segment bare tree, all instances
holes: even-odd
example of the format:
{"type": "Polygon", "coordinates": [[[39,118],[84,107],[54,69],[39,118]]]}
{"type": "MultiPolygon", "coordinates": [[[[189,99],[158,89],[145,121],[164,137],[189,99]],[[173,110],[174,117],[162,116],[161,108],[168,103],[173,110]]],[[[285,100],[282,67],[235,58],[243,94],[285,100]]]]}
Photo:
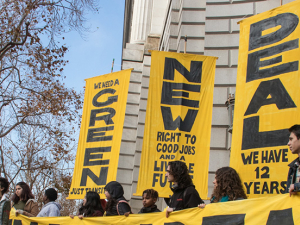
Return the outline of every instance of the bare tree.
{"type": "Polygon", "coordinates": [[[76,30],[81,33],[86,31],[84,24],[85,20],[84,16],[87,10],[98,11],[94,0],[2,0],[0,4],[0,164],[0,173],[11,181],[13,185],[22,179],[29,184],[36,194],[41,194],[46,187],[55,185],[63,194],[68,193],[71,175],[68,164],[75,158],[71,153],[74,143],[73,135],[80,123],[80,112],[82,105],[82,95],[72,89],[66,88],[63,82],[63,68],[67,62],[64,58],[67,48],[63,45],[64,39],[63,34],[72,30],[76,30]]]}

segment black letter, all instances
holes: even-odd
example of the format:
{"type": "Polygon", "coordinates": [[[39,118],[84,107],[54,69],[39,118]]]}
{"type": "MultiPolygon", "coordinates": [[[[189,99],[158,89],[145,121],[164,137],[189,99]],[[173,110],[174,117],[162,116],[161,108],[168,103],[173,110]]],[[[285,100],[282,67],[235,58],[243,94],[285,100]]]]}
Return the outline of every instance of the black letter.
{"type": "Polygon", "coordinates": [[[255,52],[249,54],[248,57],[247,75],[246,82],[248,82],[259,79],[273,76],[298,70],[298,66],[299,62],[297,61],[290,62],[281,64],[267,69],[261,69],[259,68],[282,62],[282,56],[278,56],[274,58],[262,61],[261,62],[261,58],[269,57],[283,52],[298,48],[299,46],[299,38],[294,40],[290,41],[268,48],[255,52]]]}
{"type": "Polygon", "coordinates": [[[294,225],[293,218],[292,208],[288,208],[290,209],[278,210],[274,210],[270,211],[270,212],[267,223],[266,225],[294,225]]]}
{"type": "Polygon", "coordinates": [[[250,155],[248,155],[245,159],[245,154],[243,153],[241,154],[244,165],[251,164],[252,162],[252,156],[253,152],[251,152],[250,155]]]}
{"type": "Polygon", "coordinates": [[[299,47],[298,43],[300,39],[294,39],[296,40],[289,41],[276,46],[275,46],[255,52],[249,54],[248,57],[247,73],[246,78],[246,82],[248,82],[259,79],[263,78],[270,77],[277,75],[294,71],[298,71],[298,61],[296,61],[285,63],[265,69],[261,69],[259,68],[282,62],[282,57],[281,55],[271,59],[267,60],[261,61],[261,58],[269,57],[278,54],[282,52],[291,50],[299,47]]]}
{"type": "Polygon", "coordinates": [[[202,61],[191,61],[190,68],[190,73],[179,61],[178,63],[177,59],[171,58],[167,58],[166,56],[165,61],[164,75],[163,79],[172,80],[174,80],[174,71],[175,69],[186,78],[189,82],[200,83],[201,83],[202,69],[202,61]]]}
{"type": "Polygon", "coordinates": [[[106,147],[90,148],[86,148],[85,153],[84,162],[84,166],[104,165],[108,165],[109,164],[109,160],[94,160],[97,159],[101,159],[103,158],[103,154],[92,154],[91,156],[91,153],[105,152],[109,152],[111,151],[111,147],[109,146],[110,147],[106,147]],[[89,161],[92,159],[94,161],[89,161]]]}
{"type": "MultiPolygon", "coordinates": [[[[12,224],[17,225],[22,225],[22,221],[20,220],[14,220],[14,223],[12,224]]],[[[12,222],[12,220],[9,220],[10,225],[12,222]]]]}
{"type": "Polygon", "coordinates": [[[247,190],[247,194],[250,194],[250,189],[253,183],[254,182],[250,182],[248,186],[247,182],[244,182],[244,184],[247,190]]]}
{"type": "Polygon", "coordinates": [[[286,190],[287,182],[286,181],[282,181],[280,184],[282,188],[281,190],[280,188],[280,193],[282,194],[286,193],[285,190],[286,190]]]}
{"type": "Polygon", "coordinates": [[[106,183],[108,171],[108,167],[102,167],[100,171],[99,177],[98,177],[88,168],[84,168],[82,171],[82,175],[81,179],[80,186],[86,186],[87,178],[88,177],[90,177],[93,181],[95,184],[100,185],[105,185],[106,183]]]}
{"type": "Polygon", "coordinates": [[[175,105],[180,105],[192,107],[197,108],[199,107],[199,101],[191,100],[183,98],[178,98],[180,97],[184,97],[188,98],[189,97],[189,93],[181,90],[184,90],[194,92],[200,92],[200,85],[194,85],[182,83],[163,82],[161,101],[162,104],[175,105]],[[179,91],[174,91],[174,90],[178,90],[179,91]],[[176,96],[176,98],[172,97],[176,96]]]}
{"type": "Polygon", "coordinates": [[[242,150],[246,150],[249,149],[266,147],[279,146],[286,145],[289,135],[288,129],[269,131],[263,132],[259,132],[259,116],[255,116],[248,118],[244,119],[243,137],[242,142],[242,150]]]}
{"type": "Polygon", "coordinates": [[[250,29],[249,47],[249,51],[250,51],[257,48],[275,43],[280,41],[291,34],[296,28],[298,24],[299,20],[297,15],[290,13],[284,13],[263,20],[256,23],[251,24],[250,29]],[[262,35],[262,31],[278,26],[282,26],[277,30],[276,31],[263,36],[262,35]]]}
{"type": "Polygon", "coordinates": [[[164,223],[164,225],[185,225],[183,223],[179,222],[167,222],[169,223],[164,223]]]}
{"type": "Polygon", "coordinates": [[[252,98],[250,103],[246,111],[245,116],[257,113],[260,108],[265,105],[276,104],[276,105],[278,109],[295,108],[296,106],[285,88],[279,78],[275,79],[261,82],[252,98]],[[268,96],[272,96],[269,99],[268,96]]]}
{"type": "Polygon", "coordinates": [[[87,142],[96,142],[101,141],[112,140],[112,137],[114,136],[104,136],[105,134],[105,132],[98,132],[100,131],[104,131],[113,130],[114,128],[114,126],[109,126],[111,127],[103,127],[99,128],[91,129],[88,130],[87,138],[87,142]]]}
{"type": "Polygon", "coordinates": [[[92,104],[96,107],[101,107],[109,105],[113,103],[113,102],[117,102],[118,98],[118,96],[116,96],[108,97],[108,100],[105,102],[99,102],[97,101],[98,99],[101,95],[109,93],[113,94],[117,91],[116,90],[109,88],[110,89],[106,89],[102,90],[95,95],[92,101],[92,104]]]}
{"type": "Polygon", "coordinates": [[[153,178],[152,187],[155,187],[155,183],[158,182],[157,176],[158,178],[159,176],[159,174],[158,173],[154,173],[153,178]]]}
{"type": "Polygon", "coordinates": [[[89,126],[95,126],[95,121],[98,120],[98,121],[102,120],[104,121],[106,125],[114,124],[113,120],[111,119],[114,115],[115,117],[115,109],[111,108],[101,108],[103,109],[99,109],[91,110],[90,122],[89,126]],[[95,116],[99,113],[103,113],[104,112],[108,112],[109,114],[97,117],[95,116]]]}
{"type": "Polygon", "coordinates": [[[181,131],[191,132],[190,131],[193,125],[198,112],[198,110],[196,110],[188,109],[188,111],[184,120],[183,122],[180,116],[178,116],[174,121],[173,118],[170,107],[167,107],[161,106],[162,115],[164,123],[164,126],[166,130],[176,130],[177,128],[181,131]]]}
{"type": "Polygon", "coordinates": [[[234,224],[239,225],[243,225],[244,223],[244,219],[246,214],[235,214],[233,215],[222,215],[206,217],[203,217],[203,221],[202,225],[223,224],[221,225],[232,225],[234,224]]]}

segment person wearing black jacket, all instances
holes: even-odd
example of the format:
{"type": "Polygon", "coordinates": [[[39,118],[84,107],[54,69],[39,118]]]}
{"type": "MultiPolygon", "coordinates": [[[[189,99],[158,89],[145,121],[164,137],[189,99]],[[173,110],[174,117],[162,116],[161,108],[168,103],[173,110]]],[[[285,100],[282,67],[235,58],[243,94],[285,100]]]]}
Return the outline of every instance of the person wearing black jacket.
{"type": "Polygon", "coordinates": [[[166,213],[167,218],[171,212],[189,208],[196,207],[201,204],[205,202],[200,198],[199,194],[196,189],[188,172],[188,169],[185,163],[180,161],[170,161],[168,165],[166,176],[168,181],[173,183],[171,190],[174,192],[170,199],[165,199],[168,206],[166,213]]]}
{"type": "Polygon", "coordinates": [[[286,193],[289,193],[291,197],[291,195],[295,194],[300,191],[300,160],[299,162],[300,154],[300,125],[295,125],[288,129],[290,133],[288,145],[290,149],[292,154],[297,154],[298,157],[287,166],[291,167],[289,169],[287,180],[286,193]]]}
{"type": "Polygon", "coordinates": [[[107,201],[105,209],[106,211],[105,216],[123,215],[127,216],[131,213],[131,208],[127,201],[124,197],[124,192],[123,188],[119,182],[115,181],[110,181],[105,187],[105,194],[107,201]]]}
{"type": "Polygon", "coordinates": [[[155,204],[158,199],[158,192],[153,189],[147,189],[143,191],[143,197],[142,195],[143,201],[143,208],[137,213],[148,213],[157,212],[161,212],[157,207],[157,205],[155,204]]]}

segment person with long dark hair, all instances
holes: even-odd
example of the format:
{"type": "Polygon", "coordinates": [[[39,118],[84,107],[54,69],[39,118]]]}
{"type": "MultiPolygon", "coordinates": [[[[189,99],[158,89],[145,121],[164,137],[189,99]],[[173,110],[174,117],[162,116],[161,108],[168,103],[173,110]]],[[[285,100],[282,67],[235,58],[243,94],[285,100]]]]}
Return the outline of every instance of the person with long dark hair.
{"type": "Polygon", "coordinates": [[[185,163],[180,161],[170,161],[168,165],[166,176],[168,181],[173,183],[171,190],[174,192],[170,199],[165,199],[168,206],[166,213],[167,218],[171,212],[189,208],[196,207],[200,204],[204,203],[195,187],[189,174],[188,169],[185,163]]]}
{"type": "Polygon", "coordinates": [[[5,194],[8,190],[9,184],[8,180],[6,178],[0,177],[0,214],[0,224],[3,225],[8,225],[9,223],[9,218],[11,206],[10,208],[10,202],[7,195],[5,194]]]}
{"type": "Polygon", "coordinates": [[[16,210],[16,215],[21,214],[22,214],[29,217],[36,217],[39,212],[38,205],[36,201],[35,202],[34,197],[28,185],[24,182],[20,182],[16,184],[16,190],[12,198],[13,203],[12,204],[12,208],[13,206],[16,210]]]}
{"type": "Polygon", "coordinates": [[[122,185],[116,181],[110,181],[105,187],[105,195],[107,200],[108,200],[106,204],[106,211],[105,215],[107,216],[122,215],[128,216],[131,212],[131,208],[129,204],[123,195],[124,195],[124,191],[122,185]]]}
{"type": "MultiPolygon", "coordinates": [[[[210,203],[223,202],[238,200],[247,199],[241,180],[236,170],[230,167],[222,167],[217,170],[215,176],[215,180],[213,181],[214,187],[213,194],[212,192],[210,203]]],[[[199,206],[200,208],[204,208],[206,204],[200,204],[199,206]]]]}
{"type": "MultiPolygon", "coordinates": [[[[88,191],[86,194],[86,195],[83,200],[83,202],[80,208],[79,209],[78,218],[82,219],[84,217],[99,217],[103,216],[104,212],[103,208],[102,207],[100,197],[98,193],[93,191],[88,191]]],[[[74,218],[73,214],[69,216],[72,218],[74,218]]]]}

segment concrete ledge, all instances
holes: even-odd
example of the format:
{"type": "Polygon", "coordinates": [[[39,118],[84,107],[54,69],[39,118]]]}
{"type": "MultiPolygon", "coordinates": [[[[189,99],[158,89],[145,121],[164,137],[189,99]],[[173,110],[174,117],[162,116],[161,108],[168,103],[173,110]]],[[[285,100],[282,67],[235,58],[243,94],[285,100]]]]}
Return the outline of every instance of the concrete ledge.
{"type": "Polygon", "coordinates": [[[122,56],[123,60],[136,61],[142,62],[143,60],[143,51],[141,50],[127,49],[123,49],[123,53],[122,56]]]}

